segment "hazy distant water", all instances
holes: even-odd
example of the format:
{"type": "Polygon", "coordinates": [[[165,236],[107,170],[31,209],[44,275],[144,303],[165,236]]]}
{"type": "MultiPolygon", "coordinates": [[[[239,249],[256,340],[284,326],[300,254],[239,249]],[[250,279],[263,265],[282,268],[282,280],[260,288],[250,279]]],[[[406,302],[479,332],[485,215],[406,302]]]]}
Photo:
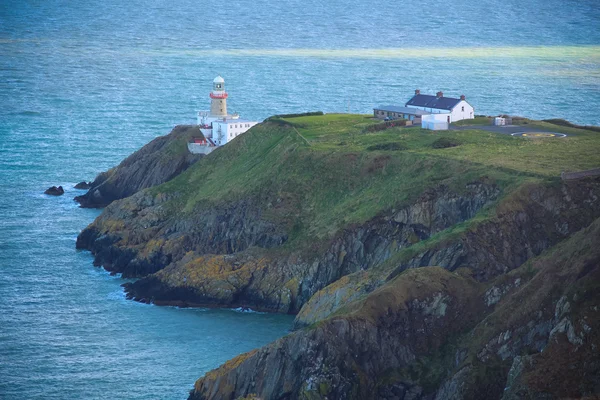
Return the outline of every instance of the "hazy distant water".
{"type": "Polygon", "coordinates": [[[284,334],[290,326],[290,317],[218,311],[184,310],[143,305],[124,300],[119,280],[92,266],[89,253],[74,251],[75,237],[99,212],[79,209],[70,199],[76,194],[71,185],[110,167],[155,136],[167,133],[174,124],[193,122],[196,109],[208,107],[210,83],[215,74],[223,74],[230,94],[229,107],[247,117],[261,119],[273,114],[308,110],[370,112],[375,104],[405,102],[415,88],[432,93],[442,89],[447,95],[465,94],[480,114],[510,113],[532,117],[564,117],[581,124],[600,124],[600,1],[458,0],[441,6],[437,1],[376,2],[322,1],[140,1],[5,1],[0,2],[0,398],[184,398],[196,378],[234,355],[266,343],[284,334]],[[53,183],[67,186],[66,196],[49,198],[40,193],[53,183]]]}

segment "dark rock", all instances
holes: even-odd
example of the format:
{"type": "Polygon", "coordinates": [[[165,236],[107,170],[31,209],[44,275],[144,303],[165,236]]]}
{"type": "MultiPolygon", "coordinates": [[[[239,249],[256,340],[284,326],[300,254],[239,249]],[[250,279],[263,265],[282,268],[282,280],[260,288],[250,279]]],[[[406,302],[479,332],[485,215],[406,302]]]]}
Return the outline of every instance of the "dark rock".
{"type": "Polygon", "coordinates": [[[200,137],[201,133],[196,125],[182,125],[176,127],[167,135],[156,138],[131,155],[114,168],[99,174],[91,184],[87,193],[74,198],[83,208],[102,208],[116,200],[128,197],[143,189],[166,182],[183,172],[204,155],[192,154],[187,150],[187,144],[192,137],[200,137]]]}
{"type": "Polygon", "coordinates": [[[55,196],[59,196],[64,194],[64,190],[62,186],[52,186],[45,191],[44,194],[55,196]]]}
{"type": "MultiPolygon", "coordinates": [[[[252,393],[259,399],[378,399],[427,400],[484,399],[510,400],[525,399],[596,398],[600,387],[600,334],[600,248],[596,244],[600,238],[600,219],[596,219],[592,224],[512,273],[510,277],[529,281],[512,291],[494,307],[488,307],[483,289],[486,284],[438,267],[425,267],[408,270],[358,301],[347,304],[344,311],[308,328],[304,328],[260,349],[241,355],[207,374],[196,382],[189,400],[233,399],[252,393]],[[547,319],[554,329],[537,329],[535,320],[544,324],[547,319]],[[455,351],[471,355],[457,363],[455,351]],[[531,339],[532,333],[546,344],[541,348],[531,339]]],[[[507,280],[508,274],[496,278],[495,284],[507,280]]]]}
{"type": "Polygon", "coordinates": [[[84,181],[80,182],[74,186],[75,189],[84,190],[86,190],[90,188],[92,184],[92,182],[89,182],[84,181]]]}
{"type": "Polygon", "coordinates": [[[272,399],[387,399],[420,400],[431,399],[433,385],[428,389],[410,382],[411,377],[389,373],[409,368],[416,359],[429,352],[442,347],[446,338],[438,332],[450,334],[470,326],[484,304],[477,299],[478,284],[472,280],[463,278],[437,267],[410,271],[367,297],[363,303],[352,308],[352,317],[334,317],[311,329],[296,332],[256,351],[242,355],[197,381],[189,399],[198,400],[237,398],[247,393],[255,393],[257,398],[272,399]]]}
{"type": "Polygon", "coordinates": [[[162,213],[163,202],[140,193],[106,209],[102,216],[80,234],[77,247],[92,250],[97,263],[112,271],[123,273],[123,277],[140,277],[166,269],[146,282],[143,279],[125,288],[132,299],[151,298],[157,303],[182,301],[189,303],[228,307],[246,306],[256,309],[296,314],[314,293],[345,275],[380,264],[400,248],[410,246],[412,240],[423,240],[455,224],[473,217],[477,211],[497,198],[500,190],[494,185],[473,183],[464,188],[467,194],[459,194],[442,185],[427,191],[413,204],[385,215],[376,217],[362,225],[343,231],[319,252],[310,257],[294,253],[272,258],[263,252],[254,258],[246,250],[255,245],[263,249],[276,248],[287,241],[287,235],[278,226],[263,219],[259,201],[255,199],[243,199],[232,206],[203,209],[181,218],[162,213]],[[207,254],[220,256],[205,257],[204,262],[220,266],[224,274],[212,275],[210,279],[192,283],[183,279],[200,257],[207,254]],[[140,230],[140,226],[151,226],[162,246],[144,252],[150,229],[140,230]],[[124,233],[111,232],[113,240],[107,242],[105,226],[115,226],[112,221],[124,221],[124,233]],[[233,278],[241,283],[223,292],[222,285],[230,286],[233,278]],[[142,213],[127,211],[142,209],[142,213]],[[123,240],[127,236],[127,245],[123,240]]]}
{"type": "MultiPolygon", "coordinates": [[[[473,278],[479,281],[489,281],[519,266],[583,228],[600,215],[600,180],[576,184],[566,184],[559,187],[550,187],[542,185],[526,185],[514,193],[508,201],[500,203],[496,215],[461,234],[433,246],[423,248],[395,266],[386,278],[390,280],[408,269],[434,265],[453,271],[468,267],[473,278]]],[[[296,328],[312,324],[324,318],[343,306],[346,301],[355,299],[377,288],[387,279],[380,278],[373,284],[359,275],[351,276],[344,284],[337,282],[319,292],[308,301],[299,312],[295,324],[296,328]]],[[[417,224],[421,218],[429,218],[429,214],[421,212],[430,207],[408,207],[409,213],[403,210],[397,214],[396,220],[417,224]]],[[[486,299],[488,306],[500,300],[503,290],[491,288],[486,299]]],[[[443,210],[447,219],[449,204],[457,203],[456,199],[441,198],[442,203],[434,208],[443,210]]],[[[460,199],[463,205],[456,210],[469,209],[467,199],[460,199]]],[[[376,229],[381,234],[384,229],[376,229]]]]}

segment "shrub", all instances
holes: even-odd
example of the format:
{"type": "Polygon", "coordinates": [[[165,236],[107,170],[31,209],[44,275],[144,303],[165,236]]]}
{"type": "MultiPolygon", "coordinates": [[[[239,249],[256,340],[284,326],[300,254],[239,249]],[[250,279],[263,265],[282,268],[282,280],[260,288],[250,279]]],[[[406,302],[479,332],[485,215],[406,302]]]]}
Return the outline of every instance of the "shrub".
{"type": "Polygon", "coordinates": [[[529,124],[529,120],[528,119],[523,117],[519,117],[515,116],[516,117],[512,117],[513,124],[518,125],[524,125],[529,124]]]}
{"type": "Polygon", "coordinates": [[[399,151],[408,149],[408,148],[405,144],[397,142],[391,142],[387,143],[383,143],[377,144],[367,147],[367,150],[371,151],[382,150],[399,151]]]}
{"type": "Polygon", "coordinates": [[[460,145],[461,143],[457,140],[452,138],[446,137],[442,137],[436,140],[431,144],[432,148],[437,149],[456,147],[460,145]]]}
{"type": "Polygon", "coordinates": [[[568,127],[581,129],[592,130],[590,131],[600,132],[600,127],[594,126],[585,126],[574,124],[566,120],[562,119],[546,119],[542,122],[547,122],[555,125],[568,127]]]}
{"type": "Polygon", "coordinates": [[[547,122],[556,125],[570,127],[578,127],[578,126],[566,120],[556,118],[558,119],[546,119],[542,121],[547,122]]]}
{"type": "Polygon", "coordinates": [[[392,127],[406,126],[406,120],[402,119],[398,119],[400,120],[396,120],[386,121],[381,123],[370,125],[363,129],[363,133],[371,133],[380,131],[385,130],[392,127]]]}

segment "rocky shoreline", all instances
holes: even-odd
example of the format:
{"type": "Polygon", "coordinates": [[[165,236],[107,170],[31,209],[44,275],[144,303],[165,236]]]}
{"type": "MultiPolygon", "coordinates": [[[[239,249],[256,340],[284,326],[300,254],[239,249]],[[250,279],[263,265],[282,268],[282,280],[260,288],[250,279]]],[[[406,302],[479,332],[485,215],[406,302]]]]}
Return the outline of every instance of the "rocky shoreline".
{"type": "Polygon", "coordinates": [[[593,243],[600,242],[600,178],[589,178],[572,182],[536,178],[526,179],[512,171],[493,171],[494,177],[484,175],[480,165],[408,154],[393,157],[386,153],[318,153],[305,146],[287,123],[268,122],[258,126],[200,162],[173,150],[195,133],[195,127],[177,127],[170,135],[155,140],[109,172],[100,175],[80,201],[83,207],[107,205],[102,214],[77,238],[77,248],[92,251],[94,264],[137,281],[124,285],[127,298],[148,303],[186,307],[242,307],[262,311],[296,314],[295,332],[263,348],[235,358],[198,380],[189,397],[194,400],[231,398],[292,399],[506,399],[581,396],[595,393],[600,384],[600,358],[594,347],[599,345],[598,283],[600,279],[600,254],[593,243]],[[366,210],[360,220],[321,222],[335,211],[336,203],[320,211],[314,200],[329,199],[347,169],[344,187],[333,199],[352,211],[342,193],[356,193],[375,184],[383,191],[412,179],[411,193],[386,206],[357,203],[366,210]],[[577,365],[583,371],[575,386],[553,387],[563,369],[550,364],[560,357],[562,365],[577,365]],[[289,170],[249,175],[253,167],[285,162],[289,170]],[[423,163],[441,172],[427,181],[414,180],[423,163]],[[323,182],[321,187],[306,183],[301,172],[309,165],[323,182]],[[223,186],[213,176],[228,182],[243,182],[244,186],[223,186]],[[319,193],[312,199],[306,188],[319,193]],[[399,175],[387,175],[387,170],[397,170],[399,175]]]}

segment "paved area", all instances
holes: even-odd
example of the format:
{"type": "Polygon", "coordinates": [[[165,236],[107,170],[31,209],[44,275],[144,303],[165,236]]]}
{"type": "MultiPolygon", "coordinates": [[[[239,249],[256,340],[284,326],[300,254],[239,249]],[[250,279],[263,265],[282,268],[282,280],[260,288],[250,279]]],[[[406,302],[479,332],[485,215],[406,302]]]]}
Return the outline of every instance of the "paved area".
{"type": "Polygon", "coordinates": [[[552,137],[564,137],[568,135],[562,133],[546,131],[542,131],[538,128],[525,126],[509,125],[504,126],[482,125],[456,126],[451,125],[449,129],[452,130],[470,130],[475,129],[488,131],[496,133],[505,134],[516,136],[535,138],[552,137]]]}

